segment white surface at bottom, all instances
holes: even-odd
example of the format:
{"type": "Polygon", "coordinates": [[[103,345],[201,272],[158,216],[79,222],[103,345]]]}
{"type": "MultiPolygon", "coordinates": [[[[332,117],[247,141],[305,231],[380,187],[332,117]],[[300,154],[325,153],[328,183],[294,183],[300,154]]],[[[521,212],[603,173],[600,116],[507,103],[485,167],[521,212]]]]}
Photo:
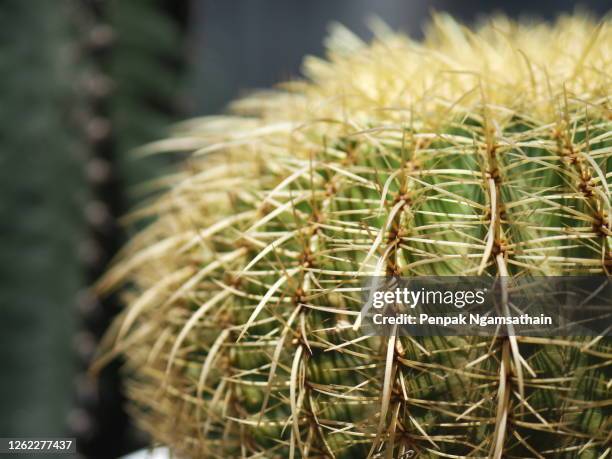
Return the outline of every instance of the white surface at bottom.
{"type": "Polygon", "coordinates": [[[169,449],[165,447],[158,447],[156,448],[143,449],[122,457],[121,459],[177,459],[176,456],[172,456],[169,449]]]}

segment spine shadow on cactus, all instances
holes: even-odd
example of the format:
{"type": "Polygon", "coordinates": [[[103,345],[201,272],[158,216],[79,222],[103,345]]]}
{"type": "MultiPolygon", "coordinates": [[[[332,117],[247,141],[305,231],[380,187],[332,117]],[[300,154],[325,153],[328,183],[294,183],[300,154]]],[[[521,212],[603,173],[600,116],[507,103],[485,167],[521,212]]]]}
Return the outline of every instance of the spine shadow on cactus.
{"type": "Polygon", "coordinates": [[[184,173],[176,175],[167,195],[137,214],[158,218],[133,240],[99,286],[106,290],[126,280],[134,285],[124,315],[108,333],[115,343],[110,352],[126,355],[127,388],[141,424],[158,439],[188,457],[401,457],[413,451],[421,457],[605,457],[609,452],[612,350],[609,338],[527,337],[367,337],[359,332],[360,280],[369,275],[478,275],[510,278],[539,275],[610,274],[610,164],[612,153],[612,118],[609,98],[612,28],[608,19],[598,26],[583,17],[560,18],[555,25],[522,25],[498,17],[472,32],[444,16],[436,16],[423,44],[383,30],[369,46],[342,31],[326,59],[307,58],[304,81],[289,82],[273,93],[256,94],[234,104],[230,115],[189,121],[177,127],[175,137],[146,147],[144,151],[186,150],[194,152],[184,173]],[[559,45],[544,49],[536,47],[548,42],[559,45]]]}

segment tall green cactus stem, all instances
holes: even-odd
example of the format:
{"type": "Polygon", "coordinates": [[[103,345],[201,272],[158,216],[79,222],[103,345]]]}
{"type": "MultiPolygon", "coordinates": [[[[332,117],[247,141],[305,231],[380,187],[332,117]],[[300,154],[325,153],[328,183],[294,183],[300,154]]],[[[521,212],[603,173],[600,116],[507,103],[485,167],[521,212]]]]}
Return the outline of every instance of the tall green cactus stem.
{"type": "Polygon", "coordinates": [[[436,16],[421,43],[376,26],[376,40],[367,45],[339,26],[330,38],[327,59],[307,58],[304,65],[305,78],[234,103],[231,115],[192,120],[178,127],[174,137],[147,147],[145,151],[186,150],[194,152],[163,198],[134,215],[158,217],[126,249],[100,286],[105,289],[126,281],[133,285],[127,308],[111,332],[115,352],[128,358],[128,390],[141,425],[187,457],[400,457],[412,449],[423,457],[603,457],[610,454],[612,346],[609,339],[510,337],[365,337],[355,325],[360,308],[359,279],[371,274],[521,276],[611,273],[610,166],[612,155],[612,108],[610,104],[612,21],[596,23],[582,17],[562,17],[554,24],[520,24],[496,17],[473,32],[445,16],[436,16]]]}
{"type": "Polygon", "coordinates": [[[83,97],[76,89],[84,68],[78,57],[79,36],[74,22],[74,2],[66,1],[55,2],[6,0],[0,8],[0,176],[0,306],[0,428],[3,437],[65,436],[72,403],[75,353],[72,346],[75,329],[75,298],[82,282],[81,258],[86,229],[83,213],[83,197],[88,193],[84,173],[86,147],[81,134],[76,110],[83,105],[83,97]]]}

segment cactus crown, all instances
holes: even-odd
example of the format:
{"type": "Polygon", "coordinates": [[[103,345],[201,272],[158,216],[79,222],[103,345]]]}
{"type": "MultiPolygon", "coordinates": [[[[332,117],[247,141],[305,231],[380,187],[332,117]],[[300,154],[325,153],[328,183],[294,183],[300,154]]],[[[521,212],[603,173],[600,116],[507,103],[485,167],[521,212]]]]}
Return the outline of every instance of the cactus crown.
{"type": "Polygon", "coordinates": [[[155,221],[133,239],[101,284],[104,289],[129,281],[128,307],[112,330],[113,352],[126,355],[129,371],[128,390],[140,423],[159,440],[192,457],[400,457],[411,449],[424,457],[599,457],[610,452],[610,340],[458,337],[364,337],[351,326],[360,307],[359,277],[370,274],[523,276],[611,273],[610,164],[612,153],[612,109],[610,98],[612,67],[612,22],[595,23],[583,17],[561,17],[554,25],[517,23],[497,17],[473,31],[440,14],[434,18],[422,43],[375,25],[375,40],[367,45],[339,26],[331,36],[326,59],[306,58],[304,78],[234,103],[230,115],[193,120],[178,126],[173,138],[145,147],[144,152],[193,151],[163,197],[134,213],[134,218],[155,217],[155,221]]]}

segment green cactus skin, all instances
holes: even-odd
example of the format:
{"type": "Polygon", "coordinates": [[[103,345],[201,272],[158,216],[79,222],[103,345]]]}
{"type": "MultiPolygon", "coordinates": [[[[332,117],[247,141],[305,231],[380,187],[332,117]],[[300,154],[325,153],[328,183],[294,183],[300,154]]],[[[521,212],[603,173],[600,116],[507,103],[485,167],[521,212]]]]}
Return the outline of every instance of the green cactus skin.
{"type": "Polygon", "coordinates": [[[561,18],[553,25],[515,23],[496,17],[473,32],[445,16],[436,16],[422,44],[375,25],[376,39],[367,46],[341,27],[330,37],[328,59],[306,58],[305,79],[234,103],[231,115],[194,120],[178,126],[175,137],[146,147],[143,152],[194,151],[163,197],[133,215],[157,219],[135,238],[100,285],[104,290],[128,282],[127,309],[110,333],[108,358],[120,352],[127,357],[128,390],[137,419],[155,438],[187,457],[398,458],[414,450],[418,457],[543,458],[602,458],[610,454],[612,349],[610,338],[456,337],[365,337],[353,327],[360,307],[359,278],[371,274],[508,276],[611,274],[610,208],[612,24],[608,19],[598,24],[579,16],[561,18]]]}

